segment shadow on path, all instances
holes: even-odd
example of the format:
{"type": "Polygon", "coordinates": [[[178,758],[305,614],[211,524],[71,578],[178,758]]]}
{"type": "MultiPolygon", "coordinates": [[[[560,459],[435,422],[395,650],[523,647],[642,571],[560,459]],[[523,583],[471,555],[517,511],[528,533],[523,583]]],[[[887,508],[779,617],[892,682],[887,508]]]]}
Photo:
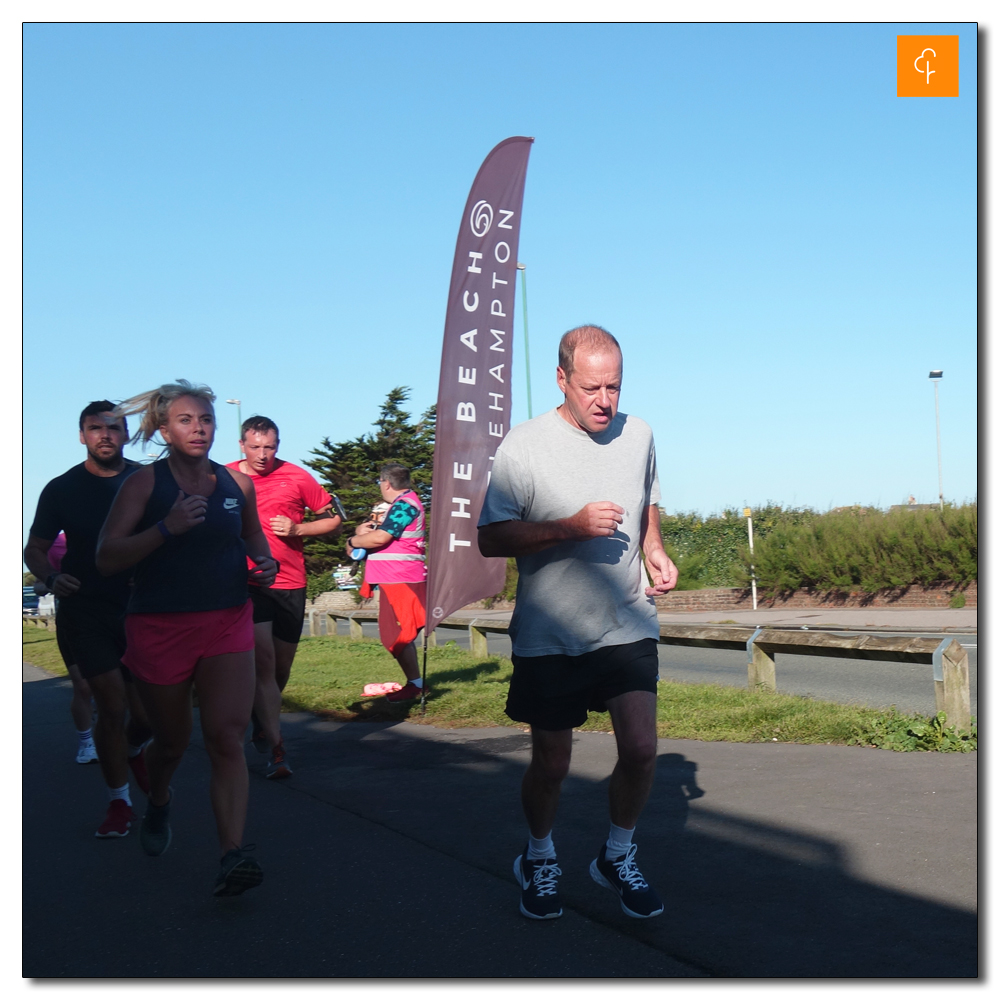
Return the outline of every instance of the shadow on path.
{"type": "MultiPolygon", "coordinates": [[[[607,832],[607,779],[615,757],[613,736],[576,733],[573,770],[565,785],[556,832],[565,917],[542,925],[520,917],[511,866],[525,835],[517,797],[530,740],[521,730],[439,730],[402,723],[335,723],[300,713],[282,718],[294,776],[284,783],[262,780],[265,757],[248,748],[252,796],[246,839],[255,841],[267,876],[260,889],[233,900],[215,900],[210,893],[217,855],[207,793],[208,763],[198,735],[175,779],[174,844],[162,858],[146,858],[135,835],[116,842],[93,838],[105,806],[98,769],[73,765],[67,682],[56,680],[24,684],[24,976],[29,977],[700,977],[976,977],[978,921],[974,912],[871,883],[853,874],[846,844],[774,823],[758,822],[717,807],[695,744],[662,742],[655,789],[636,836],[642,870],[664,898],[666,911],[653,921],[630,921],[609,892],[593,884],[586,870],[607,832]]],[[[781,780],[780,773],[762,773],[760,782],[781,780]]]]}

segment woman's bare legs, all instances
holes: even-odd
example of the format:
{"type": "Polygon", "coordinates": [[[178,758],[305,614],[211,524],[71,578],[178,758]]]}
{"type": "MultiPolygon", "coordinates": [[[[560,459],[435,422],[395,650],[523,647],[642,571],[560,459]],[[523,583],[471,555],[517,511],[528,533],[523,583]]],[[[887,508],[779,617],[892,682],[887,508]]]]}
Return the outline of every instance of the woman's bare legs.
{"type": "Polygon", "coordinates": [[[254,651],[224,654],[199,660],[195,670],[194,681],[198,696],[202,731],[211,764],[210,794],[222,853],[241,846],[246,816],[248,796],[248,778],[243,742],[254,701],[255,687],[254,651]]]}

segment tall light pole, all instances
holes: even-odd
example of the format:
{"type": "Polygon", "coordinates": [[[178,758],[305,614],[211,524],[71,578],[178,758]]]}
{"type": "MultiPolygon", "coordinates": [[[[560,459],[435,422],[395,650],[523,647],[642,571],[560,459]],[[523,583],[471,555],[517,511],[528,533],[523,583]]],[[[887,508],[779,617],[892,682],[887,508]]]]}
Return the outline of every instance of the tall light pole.
{"type": "Polygon", "coordinates": [[[943,375],[943,370],[931,370],[928,377],[933,381],[935,397],[936,433],[937,441],[937,453],[939,488],[939,505],[942,512],[944,507],[943,492],[942,461],[941,450],[939,395],[938,387],[943,375]]]}
{"type": "Polygon", "coordinates": [[[526,266],[522,263],[518,262],[516,266],[521,273],[523,314],[525,349],[525,363],[527,387],[527,394],[528,416],[530,420],[532,417],[532,407],[531,392],[529,346],[528,341],[528,317],[526,293],[526,266]]]}
{"type": "MultiPolygon", "coordinates": [[[[238,430],[238,440],[242,434],[241,404],[241,400],[237,399],[227,399],[225,403],[235,405],[237,408],[238,430]]],[[[238,457],[238,458],[242,458],[242,451],[238,457]]]]}

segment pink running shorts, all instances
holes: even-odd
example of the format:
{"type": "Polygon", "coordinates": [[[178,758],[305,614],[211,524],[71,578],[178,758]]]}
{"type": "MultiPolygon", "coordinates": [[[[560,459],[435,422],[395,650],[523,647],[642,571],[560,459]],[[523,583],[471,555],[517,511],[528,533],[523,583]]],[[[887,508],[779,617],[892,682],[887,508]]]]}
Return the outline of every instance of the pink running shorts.
{"type": "Polygon", "coordinates": [[[151,684],[170,685],[188,681],[193,675],[198,661],[204,658],[230,653],[248,652],[255,648],[252,603],[249,598],[245,604],[226,609],[198,612],[140,613],[129,614],[125,616],[126,650],[121,662],[140,680],[151,684]]]}

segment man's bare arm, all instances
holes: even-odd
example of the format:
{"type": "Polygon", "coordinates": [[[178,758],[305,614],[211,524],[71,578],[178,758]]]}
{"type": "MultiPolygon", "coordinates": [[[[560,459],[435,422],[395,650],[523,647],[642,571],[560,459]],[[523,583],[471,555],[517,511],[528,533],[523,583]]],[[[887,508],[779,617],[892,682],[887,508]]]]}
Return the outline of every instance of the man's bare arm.
{"type": "Polygon", "coordinates": [[[643,512],[641,528],[642,550],[654,586],[645,588],[646,596],[654,596],[666,593],[676,586],[679,574],[676,566],[666,553],[662,542],[659,509],[656,505],[649,505],[643,512]]]}
{"type": "Polygon", "coordinates": [[[601,501],[588,504],[571,517],[542,522],[504,521],[481,526],[478,532],[478,541],[481,554],[487,557],[513,557],[531,554],[553,546],[565,541],[580,541],[598,537],[609,537],[613,535],[622,521],[623,509],[609,501],[601,501]]]}
{"type": "Polygon", "coordinates": [[[48,560],[48,552],[52,545],[54,540],[43,539],[29,533],[29,540],[24,552],[24,562],[31,573],[40,581],[45,582],[49,576],[54,576],[52,590],[56,597],[64,597],[76,592],[80,586],[80,581],[69,574],[55,572],[48,560]]]}

